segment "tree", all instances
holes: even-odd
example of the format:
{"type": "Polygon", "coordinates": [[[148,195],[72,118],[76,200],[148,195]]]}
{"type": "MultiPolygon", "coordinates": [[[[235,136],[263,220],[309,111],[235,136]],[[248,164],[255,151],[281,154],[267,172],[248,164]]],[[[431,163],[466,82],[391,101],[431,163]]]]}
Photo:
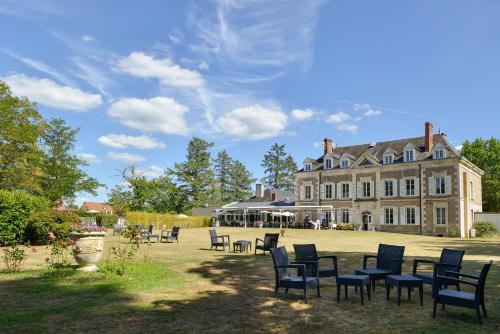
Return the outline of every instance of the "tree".
{"type": "Polygon", "coordinates": [[[218,201],[218,204],[225,204],[229,202],[232,198],[230,181],[231,183],[231,170],[233,166],[233,161],[225,149],[217,154],[217,156],[214,162],[214,170],[218,201]]]}
{"type": "Polygon", "coordinates": [[[74,148],[76,140],[76,136],[79,130],[68,127],[62,119],[52,119],[47,125],[44,132],[41,137],[43,153],[42,162],[42,173],[40,177],[40,182],[43,195],[54,203],[62,199],[69,200],[73,200],[78,192],[87,192],[97,196],[96,190],[101,184],[94,178],[88,176],[86,172],[81,168],[88,164],[71,153],[74,148]]]}
{"type": "Polygon", "coordinates": [[[11,95],[11,91],[5,83],[0,81],[0,188],[5,189],[14,189],[23,190],[33,193],[39,193],[41,189],[39,181],[39,177],[41,173],[41,157],[42,153],[38,145],[38,140],[42,134],[43,128],[43,121],[41,116],[36,109],[36,104],[25,98],[19,98],[11,95]]]}
{"type": "Polygon", "coordinates": [[[286,153],[285,148],[285,144],[281,145],[275,143],[264,156],[261,166],[265,168],[264,173],[265,173],[264,182],[265,186],[269,188],[273,188],[291,191],[294,191],[295,185],[294,173],[297,169],[297,166],[291,155],[286,153]]]}
{"type": "Polygon", "coordinates": [[[243,164],[239,160],[235,160],[231,165],[230,172],[230,199],[233,201],[241,201],[249,198],[252,194],[252,185],[256,180],[243,164]]]}
{"type": "Polygon", "coordinates": [[[153,195],[150,201],[151,207],[152,210],[159,213],[183,213],[187,211],[189,207],[188,202],[188,198],[184,191],[178,188],[176,184],[167,176],[161,176],[151,181],[154,191],[153,195]]]}
{"type": "Polygon", "coordinates": [[[205,206],[211,204],[213,200],[213,195],[215,184],[213,173],[211,166],[211,161],[209,149],[214,145],[198,137],[193,137],[188,144],[188,151],[186,157],[186,161],[182,163],[176,163],[174,169],[169,170],[168,174],[174,176],[180,188],[184,190],[189,199],[191,207],[205,206]]]}
{"type": "Polygon", "coordinates": [[[466,141],[461,150],[461,155],[473,163],[484,171],[484,174],[482,178],[482,189],[483,211],[488,212],[500,212],[500,140],[496,138],[492,137],[490,139],[484,140],[481,138],[476,139],[472,142],[466,141]]]}

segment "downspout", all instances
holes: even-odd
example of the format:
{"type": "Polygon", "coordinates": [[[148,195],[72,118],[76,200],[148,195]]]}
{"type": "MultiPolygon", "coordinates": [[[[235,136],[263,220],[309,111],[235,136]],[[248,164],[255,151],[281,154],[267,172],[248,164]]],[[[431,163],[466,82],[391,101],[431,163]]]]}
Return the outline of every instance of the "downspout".
{"type": "Polygon", "coordinates": [[[419,204],[420,210],[420,221],[419,223],[420,235],[422,235],[422,226],[424,217],[423,216],[423,208],[422,206],[423,202],[422,191],[423,193],[422,182],[423,177],[422,172],[422,168],[421,163],[418,164],[419,168],[419,198],[420,206],[419,204]]]}

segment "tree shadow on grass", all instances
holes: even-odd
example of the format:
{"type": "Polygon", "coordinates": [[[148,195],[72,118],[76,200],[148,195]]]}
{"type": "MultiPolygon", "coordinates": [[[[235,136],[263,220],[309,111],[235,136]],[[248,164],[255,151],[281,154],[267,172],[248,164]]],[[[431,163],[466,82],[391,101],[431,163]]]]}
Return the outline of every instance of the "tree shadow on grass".
{"type": "Polygon", "coordinates": [[[462,239],[458,238],[456,239],[434,240],[430,240],[423,242],[414,242],[414,244],[421,244],[420,248],[421,247],[424,249],[440,252],[443,247],[462,249],[466,251],[465,256],[471,255],[489,257],[496,256],[496,257],[500,256],[500,239],[488,239],[484,240],[480,239],[462,239]]]}

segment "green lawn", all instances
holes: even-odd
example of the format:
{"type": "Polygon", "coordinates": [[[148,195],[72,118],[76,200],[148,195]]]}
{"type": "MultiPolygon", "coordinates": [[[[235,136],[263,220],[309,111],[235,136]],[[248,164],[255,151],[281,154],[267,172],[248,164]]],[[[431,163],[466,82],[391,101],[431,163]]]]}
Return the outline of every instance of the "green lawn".
{"type": "MultiPolygon", "coordinates": [[[[17,274],[0,273],[0,333],[95,332],[125,333],[130,332],[196,333],[203,332],[318,333],[381,333],[385,332],[416,333],[492,333],[500,331],[500,271],[498,265],[500,258],[500,238],[467,240],[372,232],[288,230],[280,241],[292,253],[294,243],[315,243],[322,254],[338,255],[340,273],[351,273],[362,265],[362,254],[376,252],[379,242],[406,245],[404,271],[410,273],[413,258],[437,258],[443,247],[465,248],[464,272],[476,273],[489,258],[496,261],[487,279],[486,304],[489,315],[482,327],[476,323],[474,311],[449,307],[444,311],[438,310],[437,319],[431,319],[432,303],[429,286],[425,287],[424,306],[420,307],[416,300],[408,301],[403,293],[402,306],[397,306],[394,292],[391,301],[385,300],[385,289],[379,284],[371,300],[362,307],[353,291],[349,300],[337,303],[334,280],[322,279],[322,297],[318,299],[311,289],[309,304],[304,304],[300,290],[274,298],[274,274],[271,255],[238,254],[209,250],[208,228],[181,230],[180,243],[143,245],[136,258],[137,262],[128,278],[101,273],[88,274],[78,273],[66,278],[57,280],[48,275],[44,262],[49,250],[43,248],[31,255],[22,272],[17,274]]],[[[232,240],[253,240],[274,229],[220,228],[220,233],[229,234],[232,240]]],[[[108,235],[106,242],[107,249],[126,240],[120,237],[108,235]]]]}

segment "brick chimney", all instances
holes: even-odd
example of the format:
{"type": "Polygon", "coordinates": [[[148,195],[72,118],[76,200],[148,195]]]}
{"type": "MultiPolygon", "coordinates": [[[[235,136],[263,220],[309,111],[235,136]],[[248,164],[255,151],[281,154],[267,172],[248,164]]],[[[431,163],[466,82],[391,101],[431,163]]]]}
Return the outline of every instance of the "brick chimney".
{"type": "Polygon", "coordinates": [[[432,123],[428,122],[426,122],[425,125],[425,151],[428,152],[432,150],[433,146],[433,128],[432,123]]]}
{"type": "Polygon", "coordinates": [[[262,199],[264,196],[264,188],[263,184],[259,183],[257,183],[256,186],[256,192],[255,197],[259,199],[262,199]]]}
{"type": "Polygon", "coordinates": [[[333,143],[331,139],[327,138],[325,138],[324,141],[324,155],[326,155],[328,153],[333,153],[333,143]]]}

